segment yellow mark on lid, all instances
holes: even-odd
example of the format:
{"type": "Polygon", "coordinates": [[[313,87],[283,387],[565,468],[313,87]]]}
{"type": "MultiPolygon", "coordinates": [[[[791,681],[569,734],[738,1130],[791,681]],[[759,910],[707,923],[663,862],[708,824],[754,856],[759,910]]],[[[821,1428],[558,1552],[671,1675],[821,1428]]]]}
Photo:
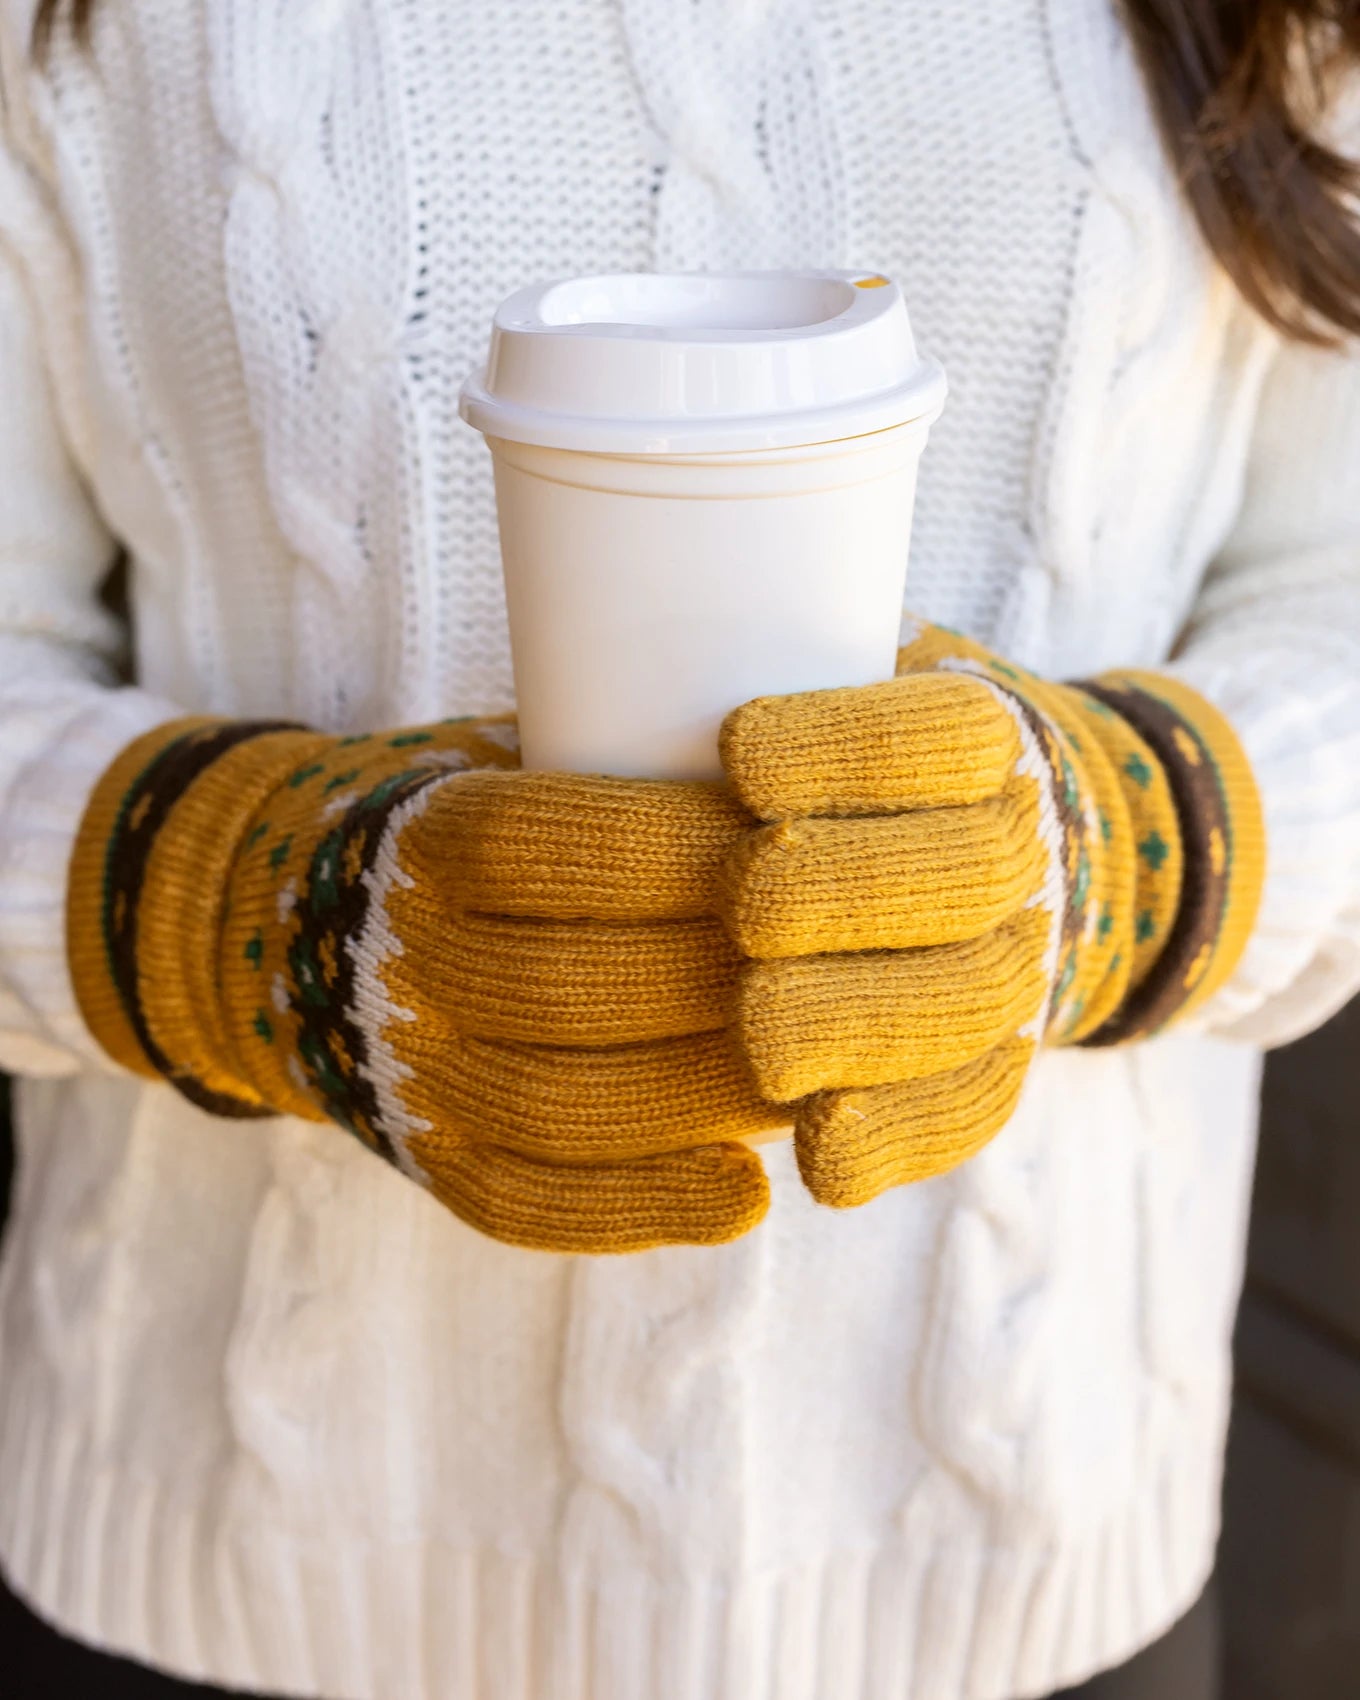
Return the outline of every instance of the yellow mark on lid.
{"type": "Polygon", "coordinates": [[[890,280],[882,275],[875,274],[864,278],[855,280],[854,286],[861,289],[870,289],[888,286],[890,280]]]}

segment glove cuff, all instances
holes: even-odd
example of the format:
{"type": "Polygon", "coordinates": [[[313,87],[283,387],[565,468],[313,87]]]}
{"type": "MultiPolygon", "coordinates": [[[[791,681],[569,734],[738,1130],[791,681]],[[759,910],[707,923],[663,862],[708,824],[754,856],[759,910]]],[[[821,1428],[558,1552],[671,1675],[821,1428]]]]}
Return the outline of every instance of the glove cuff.
{"type": "Polygon", "coordinates": [[[450,722],[386,734],[339,737],[312,732],[286,722],[203,719],[180,720],[154,729],[122,752],[97,785],[79,829],[68,887],[68,958],[77,1000],[92,1034],[113,1059],[141,1076],[165,1078],[189,1100],[212,1115],[239,1117],[289,1113],[321,1120],[334,1106],[291,1049],[271,1043],[277,987],[286,981],[299,928],[297,867],[306,869],[347,808],[413,767],[424,782],[435,766],[505,763],[513,729],[496,722],[450,722]]]}
{"type": "Polygon", "coordinates": [[[138,738],[117,757],[96,786],[78,829],[67,888],[67,953],[75,995],[89,1030],[111,1058],[138,1075],[167,1078],[190,1101],[212,1114],[239,1117],[266,1113],[251,1090],[229,1074],[202,1030],[217,1014],[210,981],[227,868],[256,796],[249,776],[263,772],[274,784],[283,745],[316,741],[283,722],[251,722],[198,718],[167,723],[138,738]],[[226,786],[220,782],[225,767],[234,770],[226,786]]]}
{"type": "Polygon", "coordinates": [[[1117,768],[1124,750],[1110,746],[1095,722],[1104,711],[1090,699],[1001,659],[983,646],[943,627],[921,626],[899,654],[898,670],[963,668],[987,680],[1016,704],[1042,749],[1048,768],[1059,828],[1064,900],[1055,983],[1046,1025],[1046,1044],[1077,1044],[1102,1026],[1124,1001],[1139,965],[1133,944],[1137,874],[1126,777],[1117,768]]]}
{"type": "Polygon", "coordinates": [[[1167,938],[1145,978],[1118,1011],[1085,1042],[1106,1045],[1147,1037],[1185,1020],[1224,984],[1240,960],[1258,913],[1265,872],[1265,831],[1259,794],[1246,756],[1232,727],[1214,706],[1182,682],[1154,672],[1117,671],[1083,682],[1079,688],[1130,724],[1152,750],[1165,773],[1175,807],[1184,860],[1180,900],[1167,938]]]}

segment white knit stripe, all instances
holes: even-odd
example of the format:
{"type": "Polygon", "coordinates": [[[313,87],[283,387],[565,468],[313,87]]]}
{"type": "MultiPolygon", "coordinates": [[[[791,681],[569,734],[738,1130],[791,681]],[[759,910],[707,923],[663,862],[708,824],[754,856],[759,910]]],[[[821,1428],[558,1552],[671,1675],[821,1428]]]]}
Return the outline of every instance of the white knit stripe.
{"type": "Polygon", "coordinates": [[[490,742],[508,753],[517,753],[520,748],[518,725],[514,721],[492,722],[488,721],[479,725],[477,731],[479,738],[486,742],[490,742]]]}
{"type": "Polygon", "coordinates": [[[356,965],[355,1004],[349,1013],[363,1031],[370,1052],[360,1071],[375,1092],[383,1125],[402,1171],[425,1187],[430,1179],[409,1150],[411,1137],[429,1130],[429,1121],[410,1112],[401,1093],[402,1083],[412,1077],[413,1069],[400,1058],[390,1036],[394,1029],[416,1020],[415,1012],[391,1000],[383,971],[387,962],[404,954],[404,945],[392,929],[387,907],[388,893],[395,887],[410,890],[415,883],[400,865],[400,840],[407,826],[427,811],[439,787],[431,783],[396,807],[389,818],[372,864],[361,876],[370,901],[362,928],[343,948],[356,965]]]}
{"type": "MultiPolygon", "coordinates": [[[[395,887],[410,889],[414,882],[401,866],[400,847],[404,830],[427,811],[441,786],[426,785],[391,812],[371,867],[362,876],[371,900],[359,934],[345,942],[345,951],[356,964],[355,1003],[350,1013],[364,1033],[370,1052],[360,1071],[376,1093],[384,1129],[392,1140],[399,1167],[412,1179],[427,1187],[429,1178],[409,1149],[412,1136],[428,1131],[431,1123],[409,1111],[401,1092],[402,1083],[413,1075],[412,1068],[398,1057],[393,1030],[416,1019],[415,1013],[391,1000],[382,969],[389,960],[404,954],[404,946],[392,928],[387,906],[388,893],[395,887]]],[[[450,783],[470,768],[469,758],[456,748],[416,753],[412,767],[428,767],[448,774],[450,783]]],[[[505,744],[504,735],[491,740],[505,744]]]]}
{"type": "MultiPolygon", "coordinates": [[[[1003,707],[1017,729],[1022,752],[1015,769],[1017,775],[1035,780],[1040,800],[1039,833],[1047,854],[1044,880],[1027,907],[1044,909],[1049,922],[1044,964],[1045,983],[1051,988],[1057,977],[1062,939],[1063,920],[1068,903],[1063,833],[1055,787],[1062,782],[1014,694],[1006,690],[982,664],[967,658],[948,658],[938,663],[939,670],[965,674],[980,680],[1003,707]]],[[[1040,1042],[1052,1015],[1046,1000],[1034,1017],[1019,1032],[1040,1042]]],[[[1088,806],[1086,822],[1087,831],[1099,830],[1088,806]]]]}

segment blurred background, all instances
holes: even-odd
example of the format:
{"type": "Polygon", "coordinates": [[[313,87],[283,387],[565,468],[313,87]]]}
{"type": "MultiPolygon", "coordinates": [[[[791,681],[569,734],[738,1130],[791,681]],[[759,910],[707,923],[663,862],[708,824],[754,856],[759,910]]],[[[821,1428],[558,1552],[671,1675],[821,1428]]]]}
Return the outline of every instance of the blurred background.
{"type": "MultiPolygon", "coordinates": [[[[1238,1384],[1228,1469],[1220,1578],[1224,1611],[1225,1700],[1360,1700],[1360,1004],[1358,1000],[1321,1031],[1268,1058],[1247,1280],[1237,1335],[1238,1384]]],[[[0,1078],[0,1223],[4,1221],[12,1164],[6,1092],[0,1078]]],[[[5,1617],[0,1612],[0,1696],[30,1700],[6,1686],[5,1617]]]]}
{"type": "Polygon", "coordinates": [[[1360,1694],[1360,1137],[1360,1006],[1358,1000],[1317,1033],[1268,1059],[1246,1286],[1237,1332],[1237,1393],[1227,1478],[1224,1541],[1220,1557],[1226,1636],[1226,1700],[1355,1700],[1360,1694]]]}

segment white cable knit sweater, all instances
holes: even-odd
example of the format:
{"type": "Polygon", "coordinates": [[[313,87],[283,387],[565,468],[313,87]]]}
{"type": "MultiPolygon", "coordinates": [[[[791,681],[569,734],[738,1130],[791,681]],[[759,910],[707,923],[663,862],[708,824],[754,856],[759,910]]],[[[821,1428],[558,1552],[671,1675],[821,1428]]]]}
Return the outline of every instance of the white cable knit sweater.
{"type": "Polygon", "coordinates": [[[328,1700],[1001,1700],[1044,1694],[1131,1654],[1187,1607],[1210,1567],[1262,1043],[1314,1025],[1360,982],[1360,366],[1279,346],[1235,302],[1176,197],[1111,0],[197,0],[102,0],[92,62],[62,44],[45,78],[26,54],[32,0],[0,0],[0,1064],[20,1074],[21,1169],[0,1282],[0,1562],[16,1587],[67,1630],[194,1676],[328,1700]],[[1058,676],[1168,658],[1233,717],[1256,764],[1269,816],[1269,887],[1255,940],[1201,1035],[1043,1058],[1013,1125],[964,1170],[843,1215],[814,1208],[778,1146],[768,1223],[732,1247],[596,1261],[531,1254],[484,1241],[335,1130],[283,1121],[217,1125],[168,1090],[116,1076],[82,1030],[63,963],[62,881],[74,827],[95,775],[130,735],[183,710],[286,714],[340,729],[506,706],[511,693],[488,459],[454,408],[498,297],[525,280],[592,269],[806,265],[875,265],[904,282],[922,344],[948,365],[953,396],[924,461],[910,603],[1058,676]],[[136,689],[109,686],[118,632],[96,597],[115,536],[130,552],[136,689]]]}

